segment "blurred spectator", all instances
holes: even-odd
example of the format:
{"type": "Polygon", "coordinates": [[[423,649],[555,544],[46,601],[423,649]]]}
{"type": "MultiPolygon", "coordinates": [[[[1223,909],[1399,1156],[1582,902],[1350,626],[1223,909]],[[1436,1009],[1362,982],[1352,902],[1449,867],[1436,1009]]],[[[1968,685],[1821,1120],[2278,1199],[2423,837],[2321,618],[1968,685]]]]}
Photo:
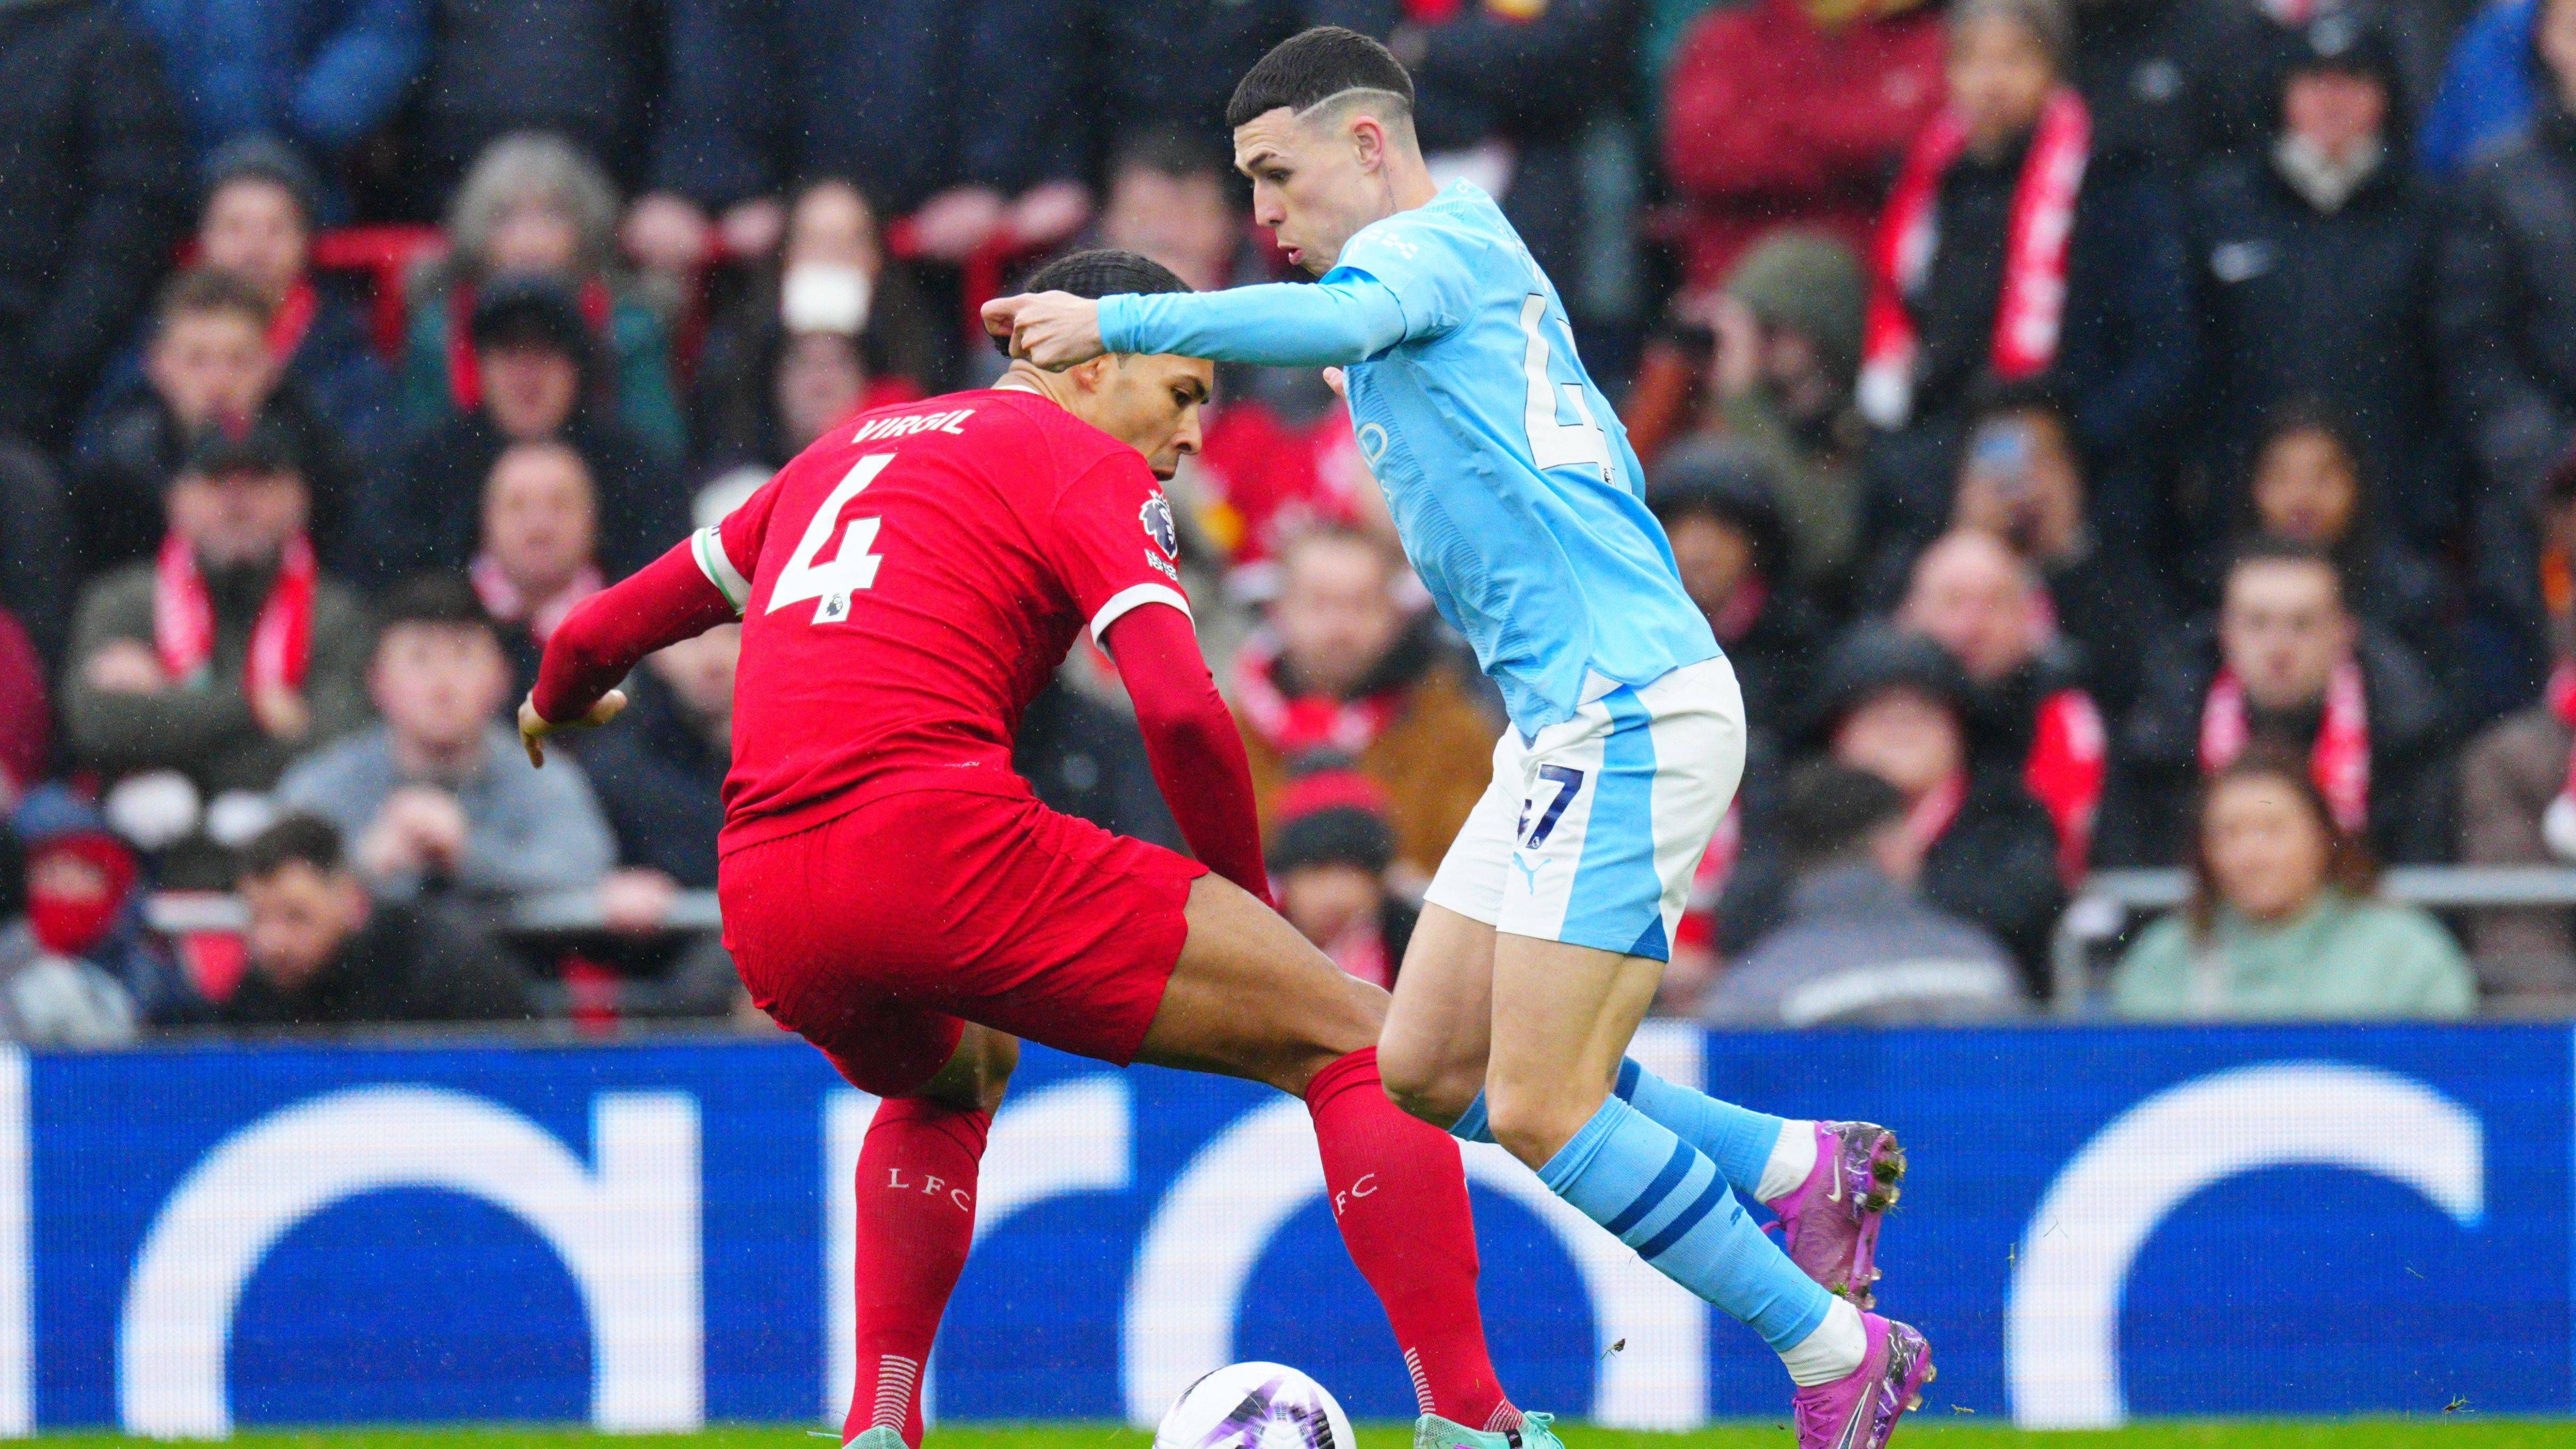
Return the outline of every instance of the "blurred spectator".
{"type": "Polygon", "coordinates": [[[650,655],[625,684],[628,707],[605,728],[577,742],[580,759],[619,845],[619,858],[628,869],[656,872],[681,889],[712,890],[717,882],[716,836],[724,818],[720,791],[730,764],[735,671],[740,649],[740,625],[724,625],[650,655]]]}
{"type": "Polygon", "coordinates": [[[1243,282],[1268,279],[1253,252],[1234,193],[1230,159],[1210,137],[1169,127],[1135,129],[1122,136],[1108,168],[1108,185],[1098,229],[1102,245],[1136,251],[1172,269],[1194,291],[1212,291],[1243,282]]]}
{"type": "Polygon", "coordinates": [[[1602,236],[1624,253],[1636,218],[1606,206],[1602,189],[1587,182],[1586,145],[1595,124],[1616,125],[1624,115],[1635,8],[1623,0],[1504,0],[1500,4],[1420,3],[1416,0],[1304,0],[1298,10],[1306,24],[1341,24],[1384,41],[1410,71],[1419,101],[1415,117],[1422,149],[1437,181],[1465,178],[1493,195],[1580,324],[1598,317],[1593,237],[1602,236]]]}
{"type": "Polygon", "coordinates": [[[50,762],[50,712],[48,708],[44,665],[25,631],[6,607],[0,607],[0,816],[15,807],[22,795],[48,775],[50,762]]]}
{"type": "Polygon", "coordinates": [[[533,132],[559,136],[593,164],[615,168],[625,186],[637,183],[652,97],[668,39],[657,22],[662,7],[585,0],[422,0],[431,7],[431,47],[424,84],[407,114],[406,163],[416,215],[434,215],[447,207],[461,175],[470,190],[473,173],[496,143],[533,132]]]}
{"type": "Polygon", "coordinates": [[[627,244],[649,266],[676,274],[705,261],[719,239],[736,255],[763,255],[775,246],[783,222],[775,197],[801,176],[856,178],[885,215],[915,214],[919,243],[933,257],[958,261],[995,239],[1037,247],[1068,236],[1088,218],[1088,196],[1075,179],[1086,159],[1080,95],[1093,73],[1082,64],[1085,6],[1026,0],[960,5],[931,0],[883,0],[855,7],[840,0],[784,0],[752,7],[726,0],[672,0],[667,45],[674,62],[653,151],[651,188],[627,220],[627,244]]]}
{"type": "Polygon", "coordinates": [[[687,507],[671,466],[618,420],[584,402],[596,356],[573,294],[549,279],[517,276],[484,287],[470,320],[470,338],[483,384],[479,403],[413,440],[399,466],[375,480],[362,511],[361,532],[379,585],[419,570],[463,570],[476,549],[481,497],[495,461],[513,444],[558,439],[582,456],[595,488],[598,552],[609,574],[621,576],[657,556],[687,529],[687,507]]]}
{"type": "Polygon", "coordinates": [[[2043,384],[2005,384],[1982,393],[1973,412],[1951,516],[1952,529],[1978,529],[1999,539],[2034,571],[2045,630],[2111,719],[2123,717],[2133,700],[2148,644],[2172,626],[2172,606],[2163,581],[2132,552],[2103,547],[2088,521],[2083,467],[2064,408],[2043,384]]]}
{"type": "MultiPolygon", "coordinates": [[[[1868,433],[1852,398],[1867,287],[1856,258],[1840,243],[1815,234],[1787,234],[1759,243],[1743,258],[1710,308],[1713,338],[1699,429],[1731,435],[1774,454],[1782,477],[1775,496],[1789,535],[1793,576],[1810,595],[1831,606],[1847,595],[1861,542],[1862,508],[1861,452],[1868,433]]],[[[1664,405],[1650,395],[1660,386],[1656,370],[1670,364],[1670,343],[1651,350],[1631,397],[1632,441],[1651,468],[1673,429],[1664,405]]]]}
{"type": "Polygon", "coordinates": [[[1944,94],[1942,23],[1938,9],[1915,0],[1753,0],[1704,13],[1686,32],[1673,62],[1664,105],[1663,171],[1689,207],[1686,264],[1692,285],[1714,287],[1771,231],[1796,225],[1818,229],[1857,249],[1867,247],[1886,186],[1914,137],[1939,110],[1944,94]]]}
{"type": "Polygon", "coordinates": [[[1386,875],[1395,855],[1386,794],[1369,778],[1333,763],[1291,780],[1275,802],[1265,855],[1282,915],[1348,974],[1377,986],[1392,989],[1420,909],[1390,890],[1386,875]]]}
{"type": "Polygon", "coordinates": [[[2257,442],[2273,416],[2293,400],[2312,399],[2350,421],[2354,462],[2379,490],[2375,512],[2389,522],[2393,542],[2412,544],[2447,531],[2453,520],[2455,485],[2437,405],[2430,329],[2436,216],[2434,199],[2404,164],[2395,59],[2384,31],[2350,11],[2333,11],[2290,33],[2279,62],[2265,144],[2219,162],[2198,178],[2189,195],[2187,227],[2205,349],[2201,461],[2211,480],[2204,538],[2224,538],[2239,527],[2257,442]]]}
{"type": "Polygon", "coordinates": [[[2476,986],[2458,947],[2435,920],[2418,909],[2371,900],[2376,876],[2365,844],[2336,822],[2334,808],[2300,758],[2258,746],[2213,774],[2197,791],[2188,831],[2194,890],[2190,905],[2149,927],[2123,957],[2115,981],[2114,1009],[2132,1018],[2271,1018],[2464,1017],[2476,1009],[2476,986]]]}
{"type": "MultiPolygon", "coordinates": [[[[10,823],[23,848],[24,919],[10,921],[11,910],[0,912],[0,1037],[39,1046],[104,1047],[129,1043],[147,1012],[165,1020],[191,997],[171,960],[151,943],[140,918],[140,867],[131,848],[109,831],[97,812],[61,786],[46,786],[28,797],[10,823]]],[[[0,867],[18,865],[14,849],[0,867]]]]}
{"type": "Polygon", "coordinates": [[[1167,127],[1186,134],[1223,137],[1225,106],[1237,81],[1275,44],[1299,28],[1295,5],[1257,3],[1209,5],[1203,0],[1122,0],[1096,6],[1090,19],[1093,55],[1091,78],[1101,128],[1106,131],[1138,126],[1167,127]]]}
{"type": "Polygon", "coordinates": [[[48,450],[62,445],[112,351],[129,335],[179,236],[189,179],[185,137],[149,43],[108,0],[57,0],[0,6],[0,436],[14,435],[48,450]]]}
{"type": "Polygon", "coordinates": [[[1427,880],[1490,779],[1496,725],[1471,695],[1460,667],[1442,646],[1430,611],[1408,611],[1396,596],[1401,567],[1382,543],[1354,532],[1325,528],[1306,533],[1288,544],[1268,627],[1238,652],[1232,693],[1265,821],[1274,813],[1290,775],[1302,758],[1321,750],[1345,756],[1387,793],[1397,859],[1427,880]]]}
{"type": "Polygon", "coordinates": [[[279,820],[247,845],[238,886],[249,910],[246,973],[219,1011],[224,1023],[242,1027],[334,1026],[376,1023],[513,1020],[530,1016],[528,985],[496,945],[439,910],[371,899],[366,885],[344,858],[341,832],[324,818],[295,813],[279,820]]]}
{"type": "Polygon", "coordinates": [[[2293,399],[2279,406],[2267,423],[2253,457],[2249,519],[2254,533],[2329,553],[2346,581],[2354,612],[2385,627],[2431,660],[2443,651],[2441,581],[2427,562],[2391,533],[2373,489],[2366,485],[2355,443],[2340,420],[2320,406],[2293,399]]]}
{"type": "Polygon", "coordinates": [[[1123,694],[1114,699],[1079,685],[1081,664],[1070,660],[1053,681],[1032,700],[1021,719],[1014,750],[1013,766],[1049,808],[1093,822],[1105,829],[1175,849],[1185,848],[1177,826],[1155,780],[1130,708],[1122,708],[1123,694]]]}
{"type": "MultiPolygon", "coordinates": [[[[1927,639],[1879,626],[1864,626],[1836,645],[1823,661],[1817,686],[1816,735],[1835,762],[1885,779],[1905,797],[1907,829],[1924,852],[1921,886],[1926,900],[1993,933],[2011,948],[2025,972],[2037,973],[2062,899],[2057,836],[2047,811],[2027,793],[2014,769],[1975,768],[1968,733],[1969,685],[1953,659],[1927,639]]],[[[1725,940],[1739,950],[1780,920],[1788,888],[1778,842],[1748,831],[1745,861],[1730,885],[1719,916],[1725,940]]]]}
{"type": "Polygon", "coordinates": [[[570,757],[536,770],[499,716],[511,688],[507,665],[492,625],[464,580],[426,574],[404,582],[382,600],[383,622],[367,684],[383,723],[301,760],[278,784],[277,799],[284,808],[314,813],[336,824],[353,845],[354,865],[378,897],[405,901],[439,884],[482,898],[590,888],[611,866],[612,843],[590,785],[570,757]]]}
{"type": "MultiPolygon", "coordinates": [[[[2576,587],[2576,452],[2548,475],[2544,519],[2544,570],[2555,582],[2545,588],[2556,666],[2540,701],[2491,725],[2466,750],[2460,768],[2460,859],[2468,865],[2539,866],[2576,862],[2576,587]]],[[[2503,1005],[2563,1004],[2576,996],[2576,941],[2571,941],[2569,911],[2543,908],[2483,910],[2466,915],[2470,949],[2490,997],[2503,1005]]]]}
{"type": "Polygon", "coordinates": [[[2070,886],[2080,880],[2087,862],[2106,777],[2106,727],[2092,697],[2082,686],[2076,659],[2056,640],[2034,572],[1991,533],[1962,529],[1945,536],[1922,554],[1897,617],[1900,626],[1940,644],[1967,678],[1966,704],[1972,769],[2014,775],[2048,813],[2058,838],[2060,873],[2070,886]]]}
{"type": "Polygon", "coordinates": [[[47,458],[19,441],[0,435],[0,609],[14,613],[48,670],[60,662],[68,630],[78,565],[79,542],[65,484],[47,458]]]}
{"type": "Polygon", "coordinates": [[[805,187],[790,210],[778,266],[711,324],[701,360],[691,431],[705,462],[780,467],[842,415],[916,399],[948,372],[943,329],[905,270],[888,267],[875,212],[850,182],[828,178],[805,187]]]}
{"type": "Polygon", "coordinates": [[[2446,703],[2420,661],[2385,631],[2349,612],[2340,576],[2329,556],[2299,545],[2259,539],[2246,543],[2228,572],[2219,616],[2187,626],[2152,655],[2141,696],[2114,749],[2114,776],[2097,858],[2108,864],[2177,864],[2187,841],[2179,808],[2196,777],[2224,768],[2254,743],[2266,743],[2306,758],[2339,826],[2362,836],[2380,857],[2402,861],[2439,861],[2449,848],[2446,703]]]}
{"type": "Polygon", "coordinates": [[[1793,728],[1806,699],[1809,671],[1827,630],[1788,569],[1789,543],[1778,499],[1786,491],[1768,453],[1733,439],[1707,439],[1670,452],[1654,469],[1646,500],[1666,532],[1686,591],[1707,617],[1741,687],[1749,727],[1778,736],[1793,728]]]}
{"type": "Polygon", "coordinates": [[[205,163],[206,190],[196,237],[200,264],[247,279],[268,298],[273,309],[266,339],[270,360],[352,450],[369,460],[384,455],[393,443],[392,376],[372,346],[367,316],[356,301],[316,277],[311,270],[311,246],[316,225],[317,180],[298,157],[273,141],[252,137],[226,144],[205,163]]]}
{"type": "Polygon", "coordinates": [[[2096,151],[2129,155],[2175,177],[2187,177],[2201,162],[2249,139],[2260,123],[2255,114],[2255,87],[2241,76],[2262,52],[2271,26],[2264,13],[2267,0],[2076,0],[2068,9],[2073,28],[2072,80],[2093,115],[2096,151]]]}
{"type": "Polygon", "coordinates": [[[371,633],[362,603],[320,568],[305,532],[308,492],[282,431],[262,422],[237,437],[215,428],[199,435],[165,497],[168,526],[155,559],[126,566],[92,583],[83,595],[61,694],[67,743],[76,762],[111,778],[143,771],[179,771],[199,800],[214,801],[227,792],[266,792],[297,753],[359,727],[369,714],[362,684],[371,633]]]}
{"type": "Polygon", "coordinates": [[[2092,484],[2092,525],[2106,546],[2138,549],[2161,542],[2168,527],[2164,435],[2191,379],[2192,353],[2186,286],[2172,205],[2157,175],[2130,154],[2094,145],[2088,106],[2061,79],[2068,43],[2066,15],[2055,0],[1963,0],[1949,11],[1949,106],[1915,144],[1881,222],[1859,393],[1862,411],[1889,433],[1873,462],[1881,527],[1894,534],[1927,539],[1948,517],[1964,415],[1981,386],[2045,376],[2073,406],[2076,439],[2092,484]]]}
{"type": "Polygon", "coordinates": [[[158,532],[162,497],[192,437],[209,428],[240,430],[255,419],[279,435],[305,480],[316,546],[336,569],[348,560],[345,523],[362,475],[335,429],[319,415],[272,354],[268,340],[277,308],[257,284],[240,275],[201,267],[180,273],[166,286],[138,369],[111,380],[82,429],[75,501],[83,562],[91,573],[149,553],[158,532]]]}
{"type": "Polygon", "coordinates": [[[472,329],[481,293],[502,278],[549,278],[569,290],[600,368],[584,378],[588,400],[616,417],[669,461],[685,452],[685,426],[674,391],[670,340],[659,314],[619,286],[611,271],[616,259],[617,193],[597,165],[559,137],[533,134],[508,136],[480,155],[448,211],[450,254],[415,286],[405,342],[402,379],[403,409],[413,429],[428,429],[478,408],[490,386],[472,329]]]}
{"type": "Polygon", "coordinates": [[[2481,9],[2465,24],[2443,70],[2438,94],[2426,113],[2416,144],[2416,157],[2426,176],[2437,183],[2454,179],[2484,152],[2525,128],[2549,85],[2548,72],[2540,62],[2546,46],[2576,50],[2576,6],[2564,0],[2500,0],[2481,9]]]}
{"type": "Polygon", "coordinates": [[[531,689],[546,640],[578,604],[606,586],[595,557],[597,502],[588,469],[579,454],[561,441],[514,443],[495,460],[483,493],[481,543],[468,571],[475,592],[501,632],[514,683],[513,698],[531,689]]]}
{"type": "Polygon", "coordinates": [[[1872,773],[1822,761],[1803,766],[1790,781],[1777,823],[1791,880],[1786,919],[1723,975],[1700,1013],[1712,1024],[1800,1028],[1844,1024],[1951,1023],[2013,1015],[2023,1010],[2023,987],[2012,958],[1990,933],[1925,902],[1915,889],[1924,863],[1924,842],[1907,827],[1907,801],[1895,787],[1872,773]]]}
{"type": "Polygon", "coordinates": [[[2456,209],[2440,242],[2434,320],[2436,353],[2444,368],[2444,393],[2481,476],[2472,509],[2477,587],[2482,595],[2536,613],[2527,591],[2538,574],[2531,516],[2543,474],[2576,438],[2576,268],[2565,264],[2576,244],[2576,39],[2576,4],[2562,0],[2535,34],[2535,71],[2545,80],[2528,124],[2517,135],[2483,149],[2455,184],[2456,209]]]}
{"type": "Polygon", "coordinates": [[[429,53],[429,0],[135,0],[126,7],[157,40],[173,91],[183,102],[197,149],[205,152],[242,137],[263,136],[292,141],[327,161],[343,156],[382,129],[405,98],[429,53]]]}

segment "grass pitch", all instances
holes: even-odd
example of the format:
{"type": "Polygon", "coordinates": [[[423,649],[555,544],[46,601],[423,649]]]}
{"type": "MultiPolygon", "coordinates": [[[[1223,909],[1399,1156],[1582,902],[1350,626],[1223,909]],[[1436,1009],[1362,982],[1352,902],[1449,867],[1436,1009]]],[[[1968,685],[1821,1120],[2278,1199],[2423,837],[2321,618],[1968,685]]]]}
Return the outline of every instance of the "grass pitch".
{"type": "MultiPolygon", "coordinates": [[[[2026,1433],[2004,1424],[1909,1418],[1898,1443],[1924,1449],[2280,1449],[2576,1449],[2576,1421],[2488,1419],[2461,1412],[2437,1417],[2301,1421],[2183,1421],[2150,1423],[2102,1432],[2026,1433]]],[[[333,1430],[246,1433],[228,1442],[237,1449],[823,1449],[833,1438],[792,1427],[722,1427],[685,1435],[605,1435],[569,1428],[503,1426],[473,1428],[333,1430]]],[[[925,1449],[1150,1449],[1150,1434],[1118,1425],[1048,1424],[933,1429],[925,1449]]],[[[1784,1424],[1732,1424],[1679,1435],[1570,1427],[1567,1437],[1572,1449],[1787,1449],[1793,1441],[1784,1424]]],[[[1409,1425],[1371,1424],[1359,1428],[1360,1449],[1410,1449],[1409,1425]]],[[[92,1449],[147,1443],[112,1435],[48,1435],[35,1442],[39,1449],[92,1449]]]]}

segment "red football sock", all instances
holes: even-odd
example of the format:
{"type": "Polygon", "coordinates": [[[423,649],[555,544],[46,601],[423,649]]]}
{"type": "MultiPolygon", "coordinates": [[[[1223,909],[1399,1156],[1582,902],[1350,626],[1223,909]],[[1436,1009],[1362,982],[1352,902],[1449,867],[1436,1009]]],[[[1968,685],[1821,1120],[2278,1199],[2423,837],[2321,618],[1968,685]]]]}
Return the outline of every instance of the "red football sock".
{"type": "Polygon", "coordinates": [[[1348,1055],[1316,1074],[1306,1093],[1337,1225],[1354,1262],[1382,1302],[1404,1356],[1421,1410],[1487,1432],[1517,1426],[1521,1416],[1504,1395],[1489,1358],[1476,1293],[1478,1259],[1467,1189],[1454,1138],[1398,1109],[1384,1094],[1374,1046],[1348,1055]]]}
{"type": "Polygon", "coordinates": [[[887,1099],[879,1105],[863,1144],[856,1167],[855,1320],[856,1376],[843,1441],[877,1426],[898,1428],[907,1444],[917,1449],[924,1435],[919,1392],[922,1370],[945,1308],[962,1272],[972,1239],[979,1166],[992,1116],[917,1099],[887,1099]]]}

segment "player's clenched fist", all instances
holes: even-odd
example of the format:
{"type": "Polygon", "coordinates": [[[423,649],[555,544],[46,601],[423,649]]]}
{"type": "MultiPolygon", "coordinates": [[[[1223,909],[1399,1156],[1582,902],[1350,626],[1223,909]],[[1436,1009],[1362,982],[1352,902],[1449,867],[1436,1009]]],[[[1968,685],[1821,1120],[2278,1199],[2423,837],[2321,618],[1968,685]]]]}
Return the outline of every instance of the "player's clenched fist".
{"type": "Polygon", "coordinates": [[[610,689],[579,719],[561,722],[547,721],[536,709],[532,695],[522,700],[518,713],[518,726],[523,745],[533,766],[542,768],[544,761],[544,739],[550,735],[571,728],[594,728],[608,723],[624,708],[627,700],[622,689],[610,689]]]}
{"type": "Polygon", "coordinates": [[[1100,333],[1098,302],[1061,291],[996,298],[982,307],[983,322],[993,337],[1006,338],[1011,355],[1055,372],[1101,355],[1105,350],[1100,333]]]}

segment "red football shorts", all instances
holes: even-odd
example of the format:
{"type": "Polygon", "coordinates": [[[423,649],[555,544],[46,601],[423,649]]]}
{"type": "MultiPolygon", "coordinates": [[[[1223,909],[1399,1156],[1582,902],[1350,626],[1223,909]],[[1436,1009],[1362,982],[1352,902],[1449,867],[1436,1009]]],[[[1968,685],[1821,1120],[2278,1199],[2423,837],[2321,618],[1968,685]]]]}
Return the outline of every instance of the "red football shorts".
{"type": "Polygon", "coordinates": [[[756,1005],[822,1050],[854,1086],[882,1097],[919,1089],[953,1056],[966,1020],[1122,1067],[1139,1051],[1186,939],[1185,900],[1203,865],[1026,800],[923,789],[879,798],[812,829],[744,847],[723,858],[718,876],[725,942],[756,1005]]]}

